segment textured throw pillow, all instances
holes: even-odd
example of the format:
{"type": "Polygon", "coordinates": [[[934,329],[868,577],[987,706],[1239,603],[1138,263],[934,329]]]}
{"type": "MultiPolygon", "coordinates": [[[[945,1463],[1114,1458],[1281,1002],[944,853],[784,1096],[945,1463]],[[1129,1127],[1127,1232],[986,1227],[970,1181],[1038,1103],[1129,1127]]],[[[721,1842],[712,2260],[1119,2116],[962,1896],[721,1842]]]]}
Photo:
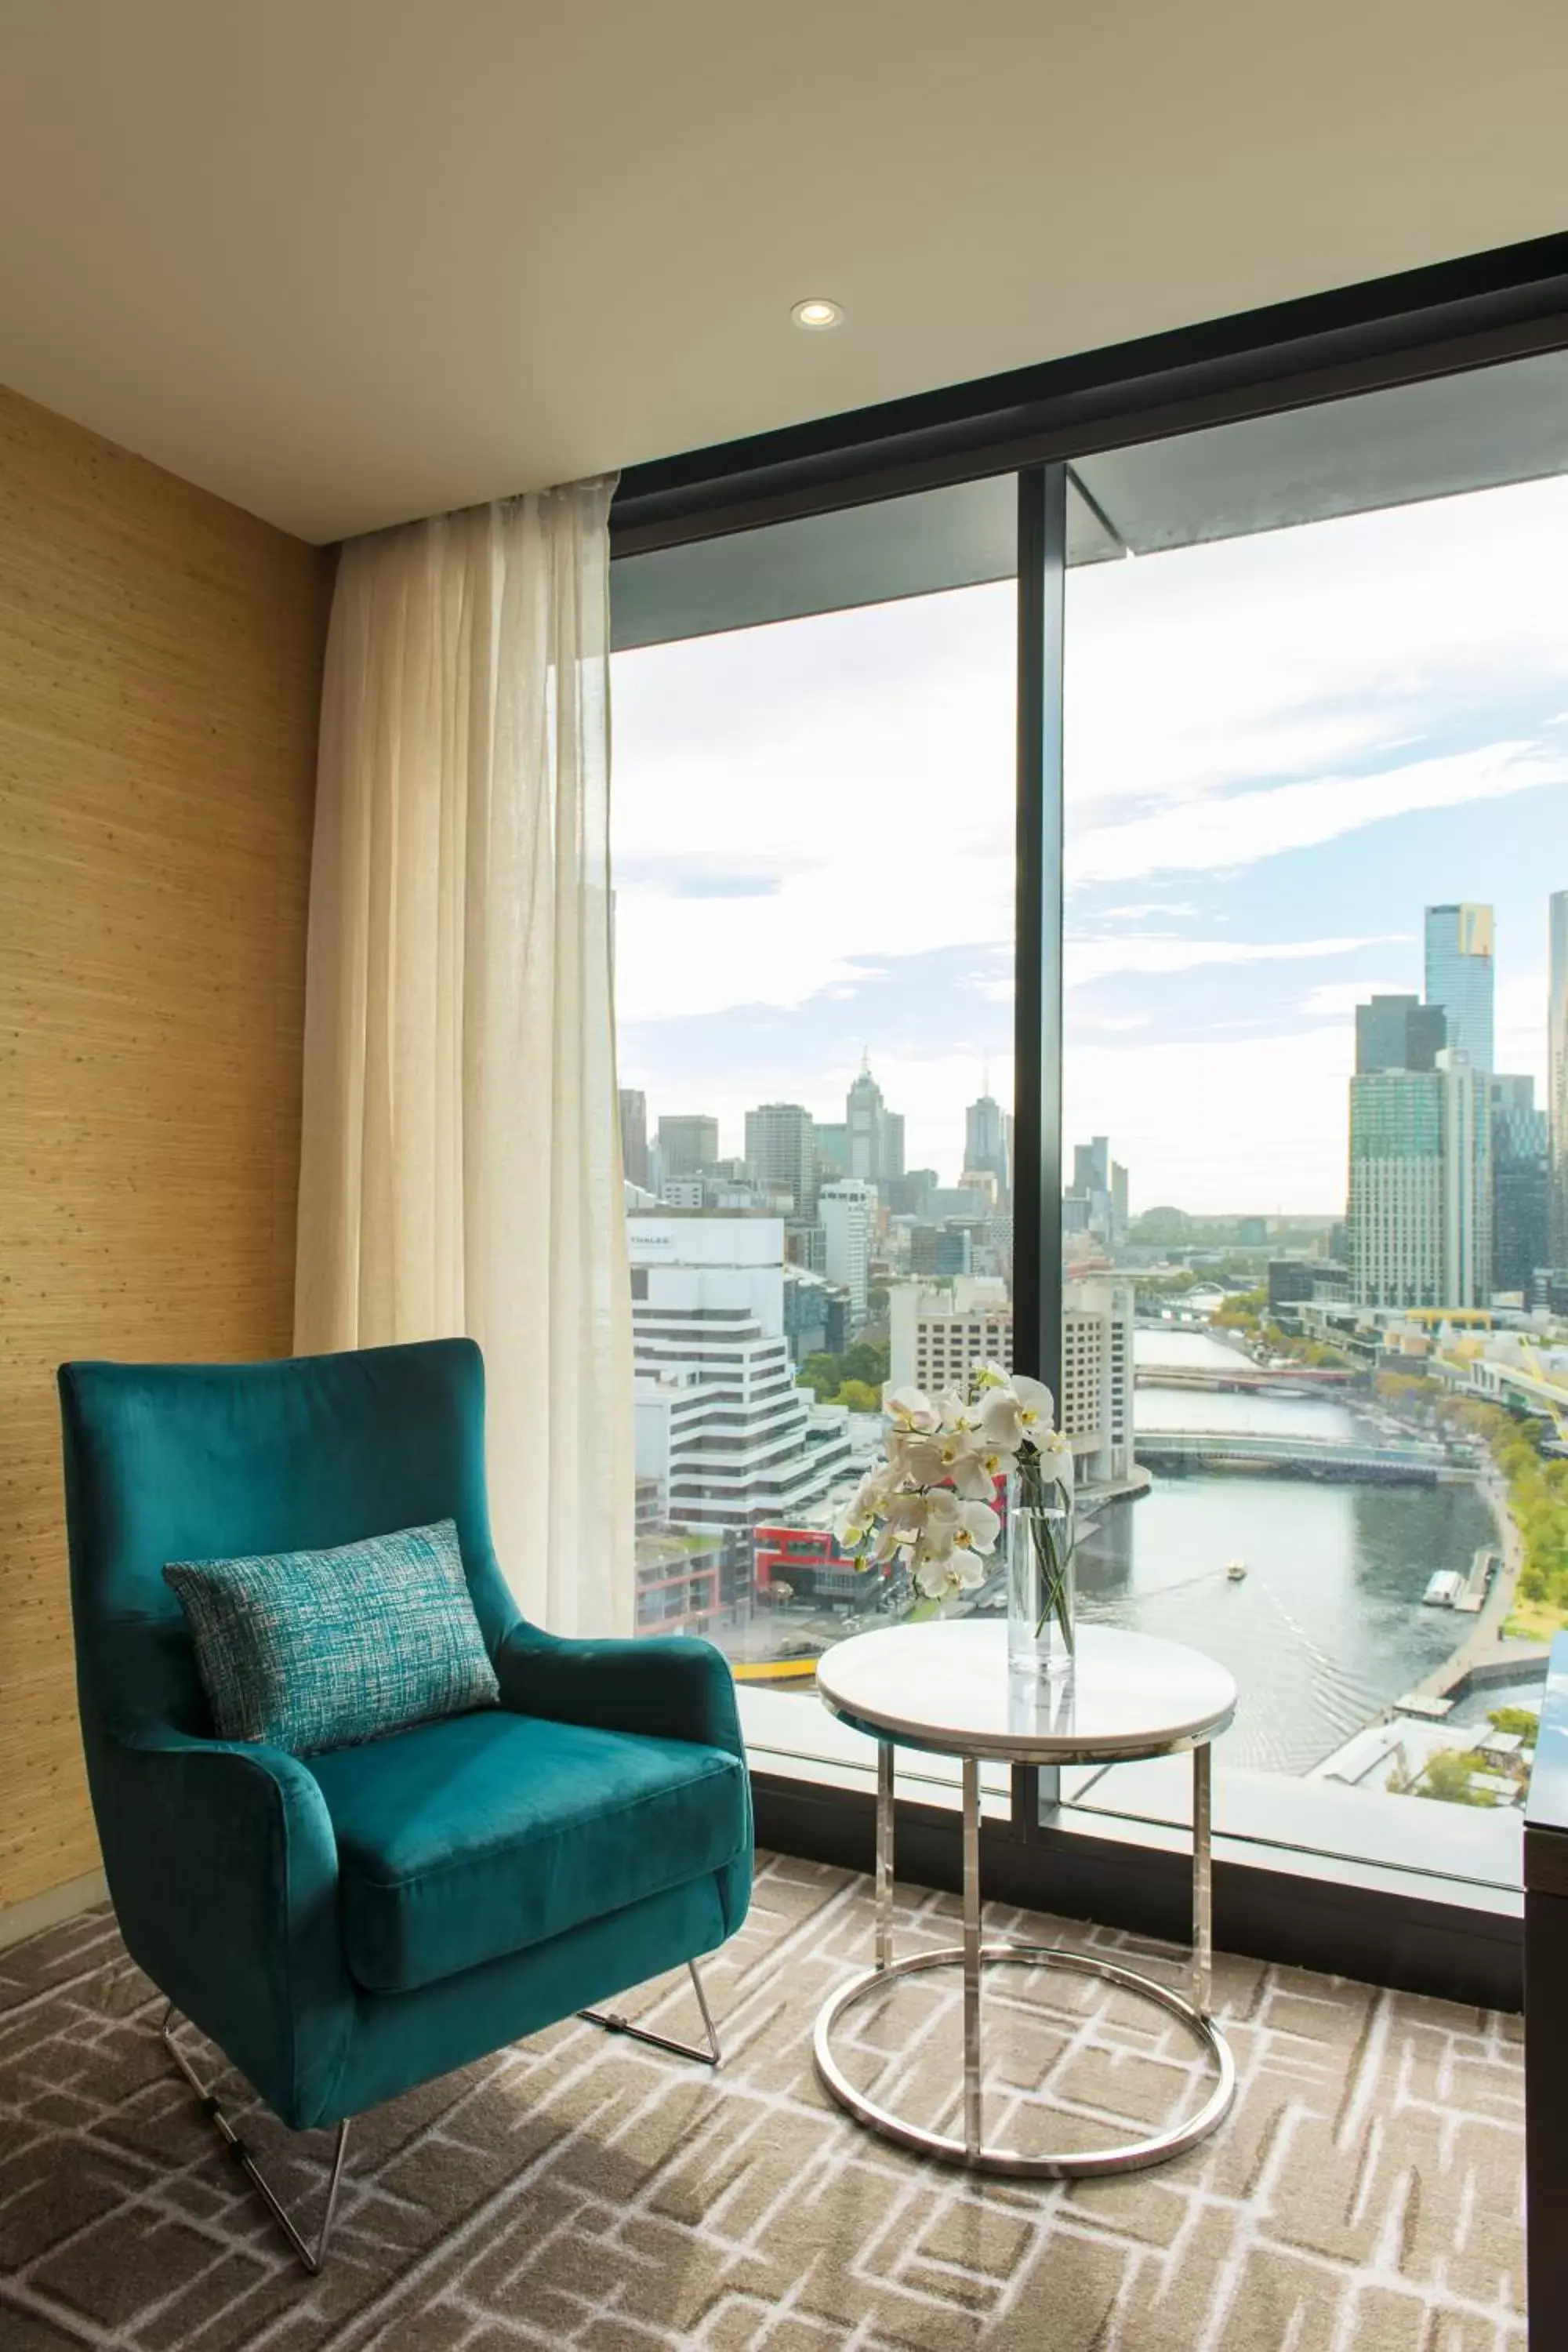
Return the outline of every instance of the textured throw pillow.
{"type": "Polygon", "coordinates": [[[300,1756],[362,1742],[419,1722],[498,1703],[499,1687],[469,1594],[454,1522],[447,1520],[331,1549],[166,1565],[163,1572],[190,1620],[199,1673],[220,1738],[272,1744],[300,1756]]]}

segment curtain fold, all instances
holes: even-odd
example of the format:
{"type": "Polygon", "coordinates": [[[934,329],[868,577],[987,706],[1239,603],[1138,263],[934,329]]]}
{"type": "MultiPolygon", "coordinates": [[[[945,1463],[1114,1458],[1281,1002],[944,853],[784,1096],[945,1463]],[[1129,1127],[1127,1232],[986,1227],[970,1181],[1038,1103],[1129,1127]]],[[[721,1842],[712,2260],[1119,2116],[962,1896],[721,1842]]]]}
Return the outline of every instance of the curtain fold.
{"type": "Polygon", "coordinates": [[[634,1609],[631,1332],[616,1086],[609,868],[608,510],[615,482],[602,479],[442,517],[349,543],[341,561],[327,649],[310,902],[295,1345],[309,1353],[467,1331],[486,1351],[492,1511],[500,1561],[529,1616],[560,1633],[630,1632],[634,1609]]]}

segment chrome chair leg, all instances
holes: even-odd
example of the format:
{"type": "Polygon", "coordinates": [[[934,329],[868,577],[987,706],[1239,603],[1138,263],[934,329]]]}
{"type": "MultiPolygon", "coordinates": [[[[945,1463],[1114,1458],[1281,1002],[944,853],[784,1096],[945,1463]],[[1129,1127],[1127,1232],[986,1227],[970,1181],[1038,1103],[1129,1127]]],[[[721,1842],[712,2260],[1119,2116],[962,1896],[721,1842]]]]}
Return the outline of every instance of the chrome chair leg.
{"type": "Polygon", "coordinates": [[[267,2180],[240,2135],[237,2133],[215,2095],[205,2084],[174,2038],[175,2004],[171,2000],[161,2026],[164,2044],[222,2139],[229,2154],[255,2189],[305,2270],[312,2275],[319,2274],[329,2245],[345,2160],[349,2122],[346,2118],[339,2125],[323,2217],[313,2246],[308,2242],[267,2180]]]}
{"type": "Polygon", "coordinates": [[[687,1962],[705,2030],[707,2048],[658,2032],[633,2023],[617,2011],[584,2010],[578,2012],[579,2017],[612,2033],[622,2035],[717,2069],[721,2062],[721,2051],[710,2011],[695,1960],[687,1962]]]}

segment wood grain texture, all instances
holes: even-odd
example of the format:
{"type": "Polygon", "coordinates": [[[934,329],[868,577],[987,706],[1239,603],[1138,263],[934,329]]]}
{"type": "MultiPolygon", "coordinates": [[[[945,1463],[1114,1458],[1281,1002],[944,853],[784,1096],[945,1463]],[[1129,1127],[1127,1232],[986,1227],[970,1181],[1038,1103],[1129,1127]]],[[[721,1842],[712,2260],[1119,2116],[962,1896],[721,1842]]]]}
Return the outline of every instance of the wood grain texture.
{"type": "Polygon", "coordinates": [[[238,1360],[287,1351],[290,1340],[305,935],[317,719],[331,558],[0,389],[0,1906],[92,1871],[98,1862],[77,1735],[54,1370],[68,1357],[238,1360]]]}

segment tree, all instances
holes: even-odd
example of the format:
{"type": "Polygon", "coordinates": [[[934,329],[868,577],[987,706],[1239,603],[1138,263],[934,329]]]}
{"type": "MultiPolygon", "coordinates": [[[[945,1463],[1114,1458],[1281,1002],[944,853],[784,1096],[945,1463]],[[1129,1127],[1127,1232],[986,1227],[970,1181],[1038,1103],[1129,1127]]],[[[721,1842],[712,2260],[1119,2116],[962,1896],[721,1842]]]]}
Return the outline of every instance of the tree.
{"type": "Polygon", "coordinates": [[[1486,1809],[1494,1807],[1495,1801],[1489,1793],[1472,1787],[1471,1774],[1488,1769],[1483,1759],[1472,1751],[1440,1749],[1431,1757],[1415,1793],[1420,1797],[1486,1809]]]}
{"type": "Polygon", "coordinates": [[[1488,1720],[1497,1731],[1505,1735],[1518,1735],[1528,1745],[1533,1746],[1538,1738],[1540,1725],[1539,1713],[1529,1708],[1516,1706],[1503,1706],[1489,1712],[1488,1720]]]}
{"type": "Polygon", "coordinates": [[[882,1402],[880,1385],[848,1378],[841,1385],[834,1401],[858,1412],[880,1413],[882,1402]]]}
{"type": "Polygon", "coordinates": [[[879,1386],[889,1377],[890,1350],[887,1345],[862,1339],[852,1344],[839,1360],[843,1380],[879,1386]]]}

